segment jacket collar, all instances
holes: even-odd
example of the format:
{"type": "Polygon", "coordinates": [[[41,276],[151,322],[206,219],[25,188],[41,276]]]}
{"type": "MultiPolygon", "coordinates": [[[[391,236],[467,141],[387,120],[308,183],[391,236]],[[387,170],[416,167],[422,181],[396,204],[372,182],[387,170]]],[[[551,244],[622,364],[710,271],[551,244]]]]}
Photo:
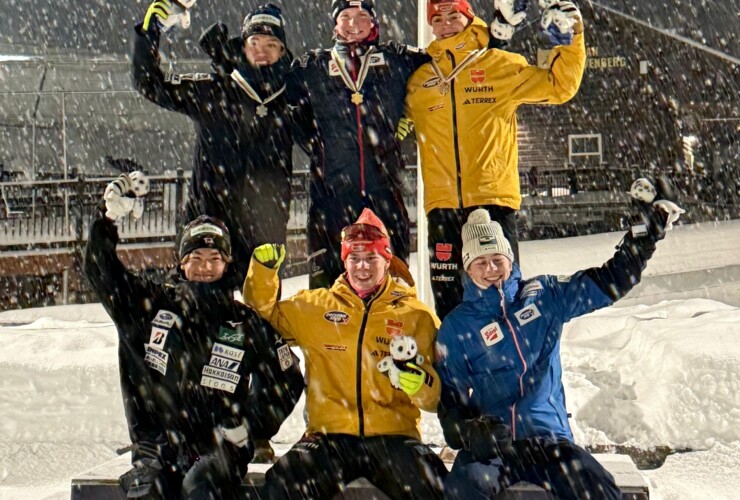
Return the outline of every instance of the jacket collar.
{"type": "MultiPolygon", "coordinates": [[[[466,274],[463,278],[464,293],[463,301],[471,304],[477,309],[483,309],[489,312],[501,313],[501,295],[499,289],[492,286],[484,290],[478,287],[466,274]]],[[[507,304],[512,302],[517,294],[522,277],[518,265],[514,263],[511,276],[504,282],[503,289],[505,299],[507,304]]]]}
{"type": "Polygon", "coordinates": [[[436,61],[442,58],[447,51],[463,54],[466,54],[476,49],[484,49],[488,46],[490,35],[487,24],[477,16],[470,25],[466,27],[463,31],[454,36],[440,40],[434,40],[426,50],[436,61]]]}

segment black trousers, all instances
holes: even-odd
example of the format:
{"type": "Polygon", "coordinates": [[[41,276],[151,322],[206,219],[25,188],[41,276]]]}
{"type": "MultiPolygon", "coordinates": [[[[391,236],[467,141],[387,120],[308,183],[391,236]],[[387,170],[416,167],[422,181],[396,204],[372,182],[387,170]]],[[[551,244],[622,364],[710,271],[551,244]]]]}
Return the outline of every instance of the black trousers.
{"type": "Polygon", "coordinates": [[[316,434],[305,436],[267,472],[263,494],[264,499],[330,499],[354,480],[363,476],[392,499],[429,499],[442,498],[442,487],[447,471],[441,459],[428,447],[415,439],[403,436],[380,436],[363,438],[355,436],[339,434],[316,434]]]}
{"type": "Polygon", "coordinates": [[[309,209],[307,229],[309,276],[309,289],[332,287],[333,282],[345,271],[341,258],[341,232],[344,227],[355,222],[364,208],[370,208],[386,226],[390,236],[393,254],[407,264],[410,252],[410,239],[408,214],[400,196],[389,191],[381,195],[371,193],[364,197],[355,197],[350,200],[335,196],[327,196],[319,200],[313,200],[309,209]]]}
{"type": "Polygon", "coordinates": [[[562,499],[580,500],[584,499],[619,500],[621,495],[612,475],[586,450],[570,442],[563,441],[545,445],[539,448],[530,446],[525,452],[518,454],[516,459],[503,461],[499,459],[495,459],[479,462],[472,459],[470,452],[463,450],[458,454],[451,471],[446,481],[445,498],[458,500],[483,500],[494,498],[509,486],[521,481],[526,481],[544,488],[557,498],[562,499]]]}
{"type": "Polygon", "coordinates": [[[511,245],[516,261],[519,262],[518,239],[516,229],[516,213],[514,209],[492,205],[466,207],[462,209],[434,209],[427,214],[428,232],[428,241],[431,285],[435,301],[435,308],[437,316],[442,320],[455,307],[462,302],[463,293],[462,278],[464,271],[462,264],[462,227],[467,220],[468,215],[473,211],[479,208],[484,208],[489,212],[492,220],[500,223],[504,233],[511,245]]]}

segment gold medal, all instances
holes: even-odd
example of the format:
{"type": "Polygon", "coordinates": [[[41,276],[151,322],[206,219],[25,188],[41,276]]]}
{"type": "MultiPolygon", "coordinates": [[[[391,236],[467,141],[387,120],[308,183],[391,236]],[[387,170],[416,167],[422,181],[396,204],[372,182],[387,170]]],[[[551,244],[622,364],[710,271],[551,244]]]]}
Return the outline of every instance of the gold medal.
{"type": "Polygon", "coordinates": [[[363,96],[360,92],[356,92],[351,95],[351,100],[353,104],[358,105],[359,105],[363,103],[363,96]]]}
{"type": "Polygon", "coordinates": [[[450,87],[449,83],[445,82],[442,82],[439,86],[439,93],[442,95],[447,95],[450,91],[450,87]]]}
{"type": "Polygon", "coordinates": [[[267,107],[262,104],[260,104],[256,109],[256,113],[258,117],[262,118],[268,115],[268,111],[267,107]]]}

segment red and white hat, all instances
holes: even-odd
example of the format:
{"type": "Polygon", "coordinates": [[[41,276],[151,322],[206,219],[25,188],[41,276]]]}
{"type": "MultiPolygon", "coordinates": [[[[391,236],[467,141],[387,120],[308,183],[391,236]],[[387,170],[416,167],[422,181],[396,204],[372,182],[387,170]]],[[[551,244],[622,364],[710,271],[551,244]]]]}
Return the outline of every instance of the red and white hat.
{"type": "Polygon", "coordinates": [[[343,262],[351,252],[375,251],[389,261],[393,258],[390,246],[390,239],[386,227],[382,222],[370,209],[365,208],[355,223],[347,226],[342,230],[341,237],[341,258],[343,262]]]}
{"type": "Polygon", "coordinates": [[[427,20],[430,25],[432,21],[432,18],[436,15],[446,12],[456,11],[467,17],[472,21],[474,19],[475,15],[468,1],[466,0],[428,0],[427,5],[427,20]]]}

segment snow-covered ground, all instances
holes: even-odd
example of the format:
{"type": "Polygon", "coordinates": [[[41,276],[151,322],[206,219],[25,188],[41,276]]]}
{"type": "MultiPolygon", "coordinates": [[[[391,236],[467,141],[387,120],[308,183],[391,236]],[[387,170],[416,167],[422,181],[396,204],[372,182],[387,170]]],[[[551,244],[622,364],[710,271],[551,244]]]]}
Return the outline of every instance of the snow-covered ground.
{"type": "MultiPolygon", "coordinates": [[[[660,246],[646,273],[645,282],[618,306],[573,321],[565,330],[562,352],[571,422],[578,442],[583,445],[621,444],[646,449],[661,446],[695,451],[669,456],[662,467],[642,472],[651,487],[652,499],[740,499],[740,253],[740,221],[678,227],[660,246]]],[[[0,313],[0,499],[69,499],[70,477],[114,457],[116,449],[128,443],[118,383],[115,330],[101,305],[55,307],[0,313]]],[[[521,243],[524,275],[569,273],[607,260],[622,235],[616,233],[558,240],[521,243]]],[[[282,448],[297,440],[303,431],[302,402],[275,438],[282,448]]],[[[424,414],[422,428],[426,442],[443,444],[442,434],[434,414],[424,414]]],[[[284,293],[290,294],[307,285],[306,276],[285,281],[284,293]]]]}

